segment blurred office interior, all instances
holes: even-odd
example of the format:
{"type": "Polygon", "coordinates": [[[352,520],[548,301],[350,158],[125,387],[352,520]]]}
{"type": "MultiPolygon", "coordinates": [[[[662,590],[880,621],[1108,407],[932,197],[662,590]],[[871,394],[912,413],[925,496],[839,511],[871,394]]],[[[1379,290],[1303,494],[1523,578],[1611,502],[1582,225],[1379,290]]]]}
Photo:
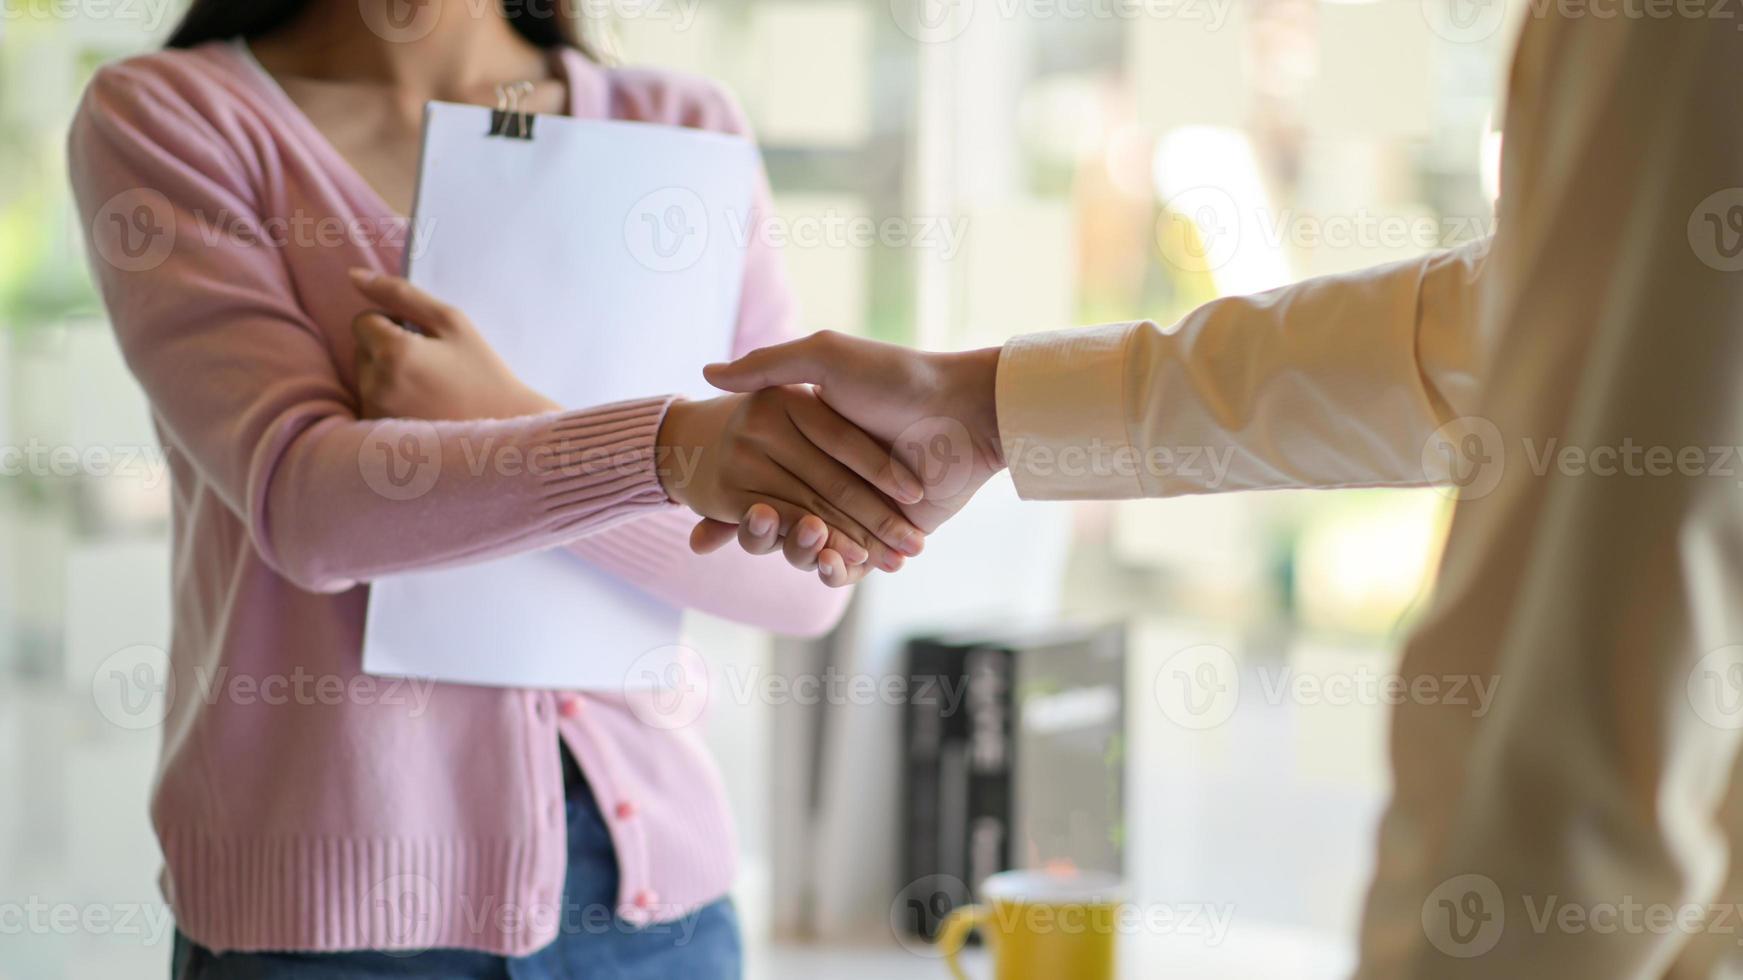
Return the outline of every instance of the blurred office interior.
{"type": "MultiPolygon", "coordinates": [[[[942,349],[995,344],[1018,332],[1145,317],[1168,323],[1204,300],[1423,253],[1487,233],[1496,189],[1499,93],[1513,24],[1448,21],[1437,0],[1058,0],[621,0],[607,4],[622,60],[716,75],[736,90],[760,135],[806,329],[828,328],[942,349]]],[[[755,977],[946,974],[894,921],[904,894],[903,706],[896,697],[803,696],[793,679],[904,677],[913,637],[984,630],[1116,629],[1121,639],[1119,814],[1101,814],[1134,896],[1160,905],[1233,910],[1226,933],[1167,929],[1129,942],[1140,976],[1330,977],[1348,968],[1377,815],[1386,795],[1384,702],[1270,695],[1255,681],[1227,721],[1201,730],[1179,725],[1157,702],[1157,674],[1179,651],[1210,647],[1264,677],[1352,678],[1386,670],[1429,585],[1450,505],[1435,490],[1280,492],[1119,503],[1020,504],[1001,482],[903,574],[864,585],[845,624],[822,643],[781,642],[726,622],[694,620],[688,638],[717,674],[706,722],[728,780],[746,859],[738,893],[755,977]]],[[[146,804],[159,732],[116,711],[105,676],[168,644],[168,487],[143,399],[121,362],[93,290],[66,185],[63,137],[80,91],[96,65],[159,45],[181,10],[174,0],[0,0],[0,446],[9,447],[0,494],[0,900],[116,909],[161,907],[146,804]]],[[[162,976],[169,941],[110,928],[33,931],[0,939],[0,980],[162,976]]],[[[1013,864],[1057,858],[1015,840],[1013,864]]]]}

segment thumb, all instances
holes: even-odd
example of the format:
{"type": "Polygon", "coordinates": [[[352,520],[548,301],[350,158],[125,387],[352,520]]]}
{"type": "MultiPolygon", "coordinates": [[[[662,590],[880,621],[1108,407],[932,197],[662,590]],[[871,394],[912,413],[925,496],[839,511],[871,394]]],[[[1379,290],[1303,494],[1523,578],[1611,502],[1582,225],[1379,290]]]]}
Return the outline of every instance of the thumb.
{"type": "Polygon", "coordinates": [[[703,372],[706,379],[717,388],[733,392],[751,392],[769,387],[791,384],[823,384],[829,376],[829,360],[824,349],[828,343],[826,335],[820,334],[753,351],[732,362],[706,365],[703,372]]]}
{"type": "Polygon", "coordinates": [[[716,551],[736,538],[738,533],[738,525],[707,518],[702,518],[693,528],[690,537],[690,547],[695,554],[704,555],[716,551]]]}
{"type": "Polygon", "coordinates": [[[460,335],[469,331],[470,325],[464,314],[402,277],[379,273],[367,268],[355,268],[348,271],[351,281],[360,294],[394,317],[403,319],[430,336],[441,337],[460,335]]]}
{"type": "Polygon", "coordinates": [[[370,310],[359,314],[352,322],[352,329],[357,351],[360,358],[371,360],[384,353],[390,353],[400,345],[418,337],[394,321],[386,314],[377,310],[370,310]]]}

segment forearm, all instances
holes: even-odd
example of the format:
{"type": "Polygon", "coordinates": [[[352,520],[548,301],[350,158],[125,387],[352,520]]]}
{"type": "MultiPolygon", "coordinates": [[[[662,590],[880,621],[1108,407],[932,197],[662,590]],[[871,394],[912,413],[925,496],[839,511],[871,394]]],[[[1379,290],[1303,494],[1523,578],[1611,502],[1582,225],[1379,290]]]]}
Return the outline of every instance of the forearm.
{"type": "MultiPolygon", "coordinates": [[[[270,564],[304,589],[330,592],[392,572],[471,561],[554,545],[616,522],[665,507],[653,441],[668,399],[660,398],[571,412],[493,422],[357,421],[329,417],[288,440],[274,463],[254,469],[262,489],[245,504],[253,536],[270,564]]],[[[275,449],[269,442],[255,452],[270,455],[275,449]]]]}
{"type": "Polygon", "coordinates": [[[1480,354],[1475,329],[1475,283],[1486,253],[1486,242],[1351,275],[1315,279],[1262,294],[1213,300],[1168,329],[1147,321],[1021,337],[1007,344],[1000,360],[996,399],[1001,441],[1019,491],[1030,498],[1163,496],[1260,488],[1426,484],[1445,475],[1424,465],[1424,447],[1435,430],[1473,402],[1480,354]]]}
{"type": "Polygon", "coordinates": [[[813,574],[795,569],[775,555],[755,556],[733,547],[705,555],[695,555],[688,544],[695,515],[676,508],[667,508],[577,539],[567,546],[572,553],[672,606],[686,608],[786,635],[813,636],[829,631],[839,620],[851,594],[849,590],[826,588],[813,574]]]}

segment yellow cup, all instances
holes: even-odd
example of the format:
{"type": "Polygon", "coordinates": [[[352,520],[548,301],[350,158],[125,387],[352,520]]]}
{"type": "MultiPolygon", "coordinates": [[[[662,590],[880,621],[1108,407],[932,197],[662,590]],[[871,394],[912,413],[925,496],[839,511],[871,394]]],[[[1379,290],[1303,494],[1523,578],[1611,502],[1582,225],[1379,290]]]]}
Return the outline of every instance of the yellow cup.
{"type": "Polygon", "coordinates": [[[955,979],[969,980],[958,958],[970,934],[978,929],[990,950],[994,980],[1113,980],[1116,973],[1117,925],[1124,904],[1123,887],[1116,876],[1096,873],[1067,874],[1035,871],[1011,871],[989,876],[980,888],[981,903],[957,908],[945,920],[936,940],[955,979]]]}

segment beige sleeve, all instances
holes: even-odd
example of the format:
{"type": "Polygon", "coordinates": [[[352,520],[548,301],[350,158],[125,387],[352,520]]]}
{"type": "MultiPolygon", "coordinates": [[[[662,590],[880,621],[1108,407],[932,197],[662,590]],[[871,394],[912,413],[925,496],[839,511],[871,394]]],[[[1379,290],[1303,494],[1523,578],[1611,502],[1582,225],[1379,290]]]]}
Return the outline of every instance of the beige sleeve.
{"type": "Polygon", "coordinates": [[[1424,449],[1436,429],[1466,409],[1475,397],[1479,360],[1474,289],[1487,252],[1487,239],[1464,247],[1351,274],[1317,278],[1257,295],[1218,299],[1166,329],[1148,321],[1030,335],[1010,341],[1001,354],[996,393],[1001,439],[1018,491],[1026,498],[1130,498],[1280,487],[1403,486],[1438,482],[1444,475],[1431,452],[1425,472],[1424,449]]]}

